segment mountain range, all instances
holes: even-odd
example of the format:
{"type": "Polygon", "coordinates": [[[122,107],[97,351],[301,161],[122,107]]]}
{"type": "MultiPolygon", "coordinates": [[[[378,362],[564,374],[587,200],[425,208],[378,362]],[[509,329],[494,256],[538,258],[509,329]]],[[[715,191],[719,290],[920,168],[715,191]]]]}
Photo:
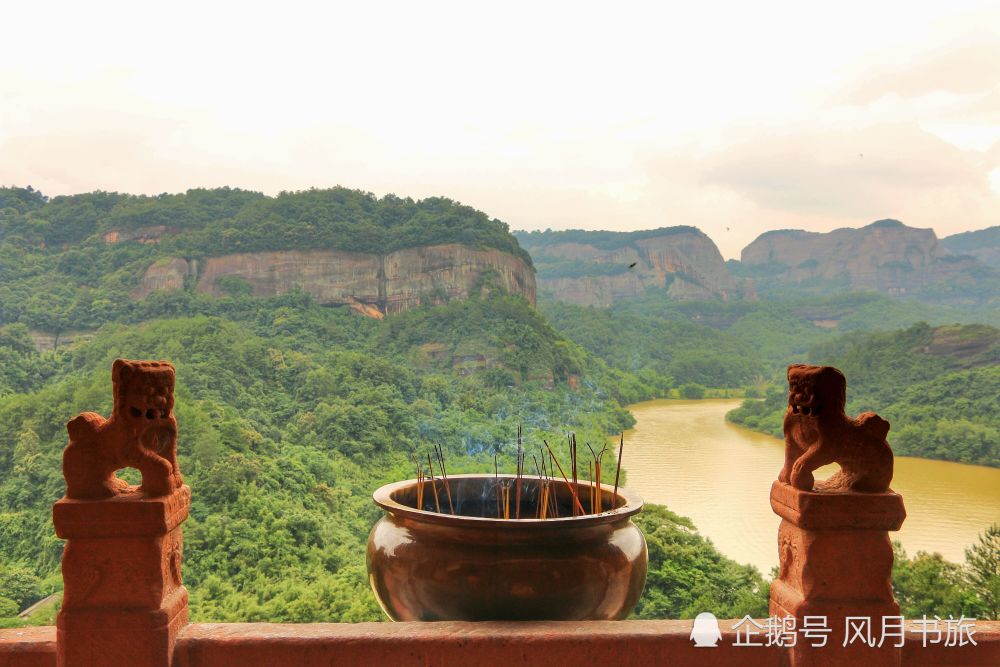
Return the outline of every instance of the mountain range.
{"type": "Polygon", "coordinates": [[[740,260],[725,261],[712,239],[695,227],[679,226],[631,232],[569,230],[510,233],[506,224],[470,207],[441,197],[416,200],[339,188],[279,194],[275,197],[228,188],[149,197],[103,192],[48,198],[30,188],[0,188],[0,279],[0,322],[25,321],[34,331],[63,333],[119,319],[124,305],[187,290],[215,297],[244,294],[266,298],[300,290],[322,305],[343,306],[377,319],[427,303],[442,303],[490,288],[519,295],[534,305],[536,298],[602,308],[661,289],[670,300],[765,300],[866,290],[940,305],[987,307],[1000,301],[1000,226],[938,239],[933,230],[914,228],[890,219],[824,233],[781,229],[764,233],[743,249],[740,260]],[[34,284],[51,269],[64,277],[57,289],[34,284]],[[69,313],[59,322],[52,312],[69,313]]]}

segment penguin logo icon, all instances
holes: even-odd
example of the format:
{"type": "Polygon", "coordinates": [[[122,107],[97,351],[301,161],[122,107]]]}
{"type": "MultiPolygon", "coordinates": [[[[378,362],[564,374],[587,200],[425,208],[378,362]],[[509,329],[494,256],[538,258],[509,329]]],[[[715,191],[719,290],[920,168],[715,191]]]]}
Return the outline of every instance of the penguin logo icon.
{"type": "Polygon", "coordinates": [[[711,613],[707,612],[702,612],[695,618],[690,636],[690,640],[695,642],[695,647],[716,647],[717,643],[722,637],[718,622],[715,616],[711,613]]]}

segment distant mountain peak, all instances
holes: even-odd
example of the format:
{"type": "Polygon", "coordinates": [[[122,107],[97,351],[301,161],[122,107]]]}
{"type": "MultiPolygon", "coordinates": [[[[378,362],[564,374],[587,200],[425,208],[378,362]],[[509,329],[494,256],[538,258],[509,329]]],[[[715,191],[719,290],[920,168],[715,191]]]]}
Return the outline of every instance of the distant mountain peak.
{"type": "Polygon", "coordinates": [[[609,306],[619,301],[640,296],[648,289],[664,289],[671,298],[679,300],[721,298],[726,299],[748,296],[744,289],[734,281],[715,243],[699,228],[688,226],[675,226],[631,232],[571,230],[535,232],[515,232],[521,245],[532,254],[538,273],[539,292],[550,294],[556,300],[584,305],[609,306]]]}
{"type": "Polygon", "coordinates": [[[910,295],[925,286],[947,280],[971,268],[975,260],[962,261],[943,250],[933,230],[910,227],[895,219],[881,219],[859,228],[839,228],[826,233],[786,230],[763,233],[742,251],[739,271],[757,278],[758,289],[766,290],[780,284],[794,285],[805,291],[826,292],[833,290],[875,290],[897,296],[910,295]]]}
{"type": "Polygon", "coordinates": [[[878,220],[866,226],[865,228],[897,228],[908,227],[903,223],[896,219],[887,218],[878,220]]]}

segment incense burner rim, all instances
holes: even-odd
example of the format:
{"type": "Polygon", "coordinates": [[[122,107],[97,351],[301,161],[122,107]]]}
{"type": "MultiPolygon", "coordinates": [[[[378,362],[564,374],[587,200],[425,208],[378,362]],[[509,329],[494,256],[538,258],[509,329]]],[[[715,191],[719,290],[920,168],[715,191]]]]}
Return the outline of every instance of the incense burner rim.
{"type": "MultiPolygon", "coordinates": [[[[564,516],[541,519],[535,518],[507,519],[454,515],[444,512],[421,510],[395,500],[394,495],[419,483],[416,478],[389,483],[378,488],[372,495],[374,503],[390,514],[425,522],[454,526],[475,527],[514,526],[540,530],[545,529],[577,527],[615,523],[628,519],[642,510],[645,501],[636,493],[618,486],[617,495],[625,501],[620,507],[595,514],[587,514],[579,516],[564,516]]],[[[469,479],[482,480],[515,480],[517,476],[510,474],[490,475],[483,473],[448,475],[449,481],[469,479]]],[[[599,484],[602,494],[612,495],[615,491],[613,485],[599,484]]],[[[586,492],[589,486],[585,481],[577,480],[577,494],[586,492]]],[[[542,478],[536,475],[522,475],[520,479],[536,481],[542,478]]],[[[442,481],[438,478],[439,492],[443,494],[442,481]]],[[[566,484],[563,480],[554,482],[561,487],[566,484]]]]}

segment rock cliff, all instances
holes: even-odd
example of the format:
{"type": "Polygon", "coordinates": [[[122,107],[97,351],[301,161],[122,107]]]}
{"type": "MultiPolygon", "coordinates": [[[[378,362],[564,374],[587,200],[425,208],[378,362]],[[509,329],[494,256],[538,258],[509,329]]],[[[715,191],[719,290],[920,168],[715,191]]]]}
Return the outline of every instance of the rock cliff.
{"type": "Polygon", "coordinates": [[[1000,225],[989,228],[956,234],[942,239],[941,244],[946,250],[954,254],[972,256],[984,264],[1000,267],[1000,225]]]}
{"type": "Polygon", "coordinates": [[[272,296],[299,288],[323,304],[348,306],[365,315],[379,317],[411,308],[426,300],[437,302],[452,298],[462,298],[493,283],[506,291],[524,296],[530,303],[535,304],[535,279],[533,269],[521,259],[498,250],[481,250],[458,244],[444,244],[403,249],[386,255],[333,251],[275,251],[224,255],[203,260],[199,269],[194,260],[175,258],[160,260],[147,268],[133,297],[143,298],[154,290],[182,288],[188,278],[194,280],[197,291],[218,296],[245,289],[255,296],[272,296]]]}
{"type": "Polygon", "coordinates": [[[942,248],[933,230],[908,227],[896,220],[881,220],[862,228],[844,228],[825,233],[796,230],[781,230],[764,233],[742,251],[741,260],[742,270],[755,273],[760,283],[800,283],[808,281],[843,289],[872,289],[896,295],[903,295],[923,286],[943,281],[975,265],[975,260],[952,255],[942,248]]]}
{"type": "Polygon", "coordinates": [[[720,298],[727,299],[749,295],[751,291],[738,284],[730,274],[718,249],[708,236],[693,227],[674,227],[633,233],[569,231],[518,234],[520,244],[530,253],[537,268],[539,290],[557,300],[579,304],[606,307],[618,301],[639,296],[649,287],[665,288],[670,297],[678,300],[720,298]]]}

